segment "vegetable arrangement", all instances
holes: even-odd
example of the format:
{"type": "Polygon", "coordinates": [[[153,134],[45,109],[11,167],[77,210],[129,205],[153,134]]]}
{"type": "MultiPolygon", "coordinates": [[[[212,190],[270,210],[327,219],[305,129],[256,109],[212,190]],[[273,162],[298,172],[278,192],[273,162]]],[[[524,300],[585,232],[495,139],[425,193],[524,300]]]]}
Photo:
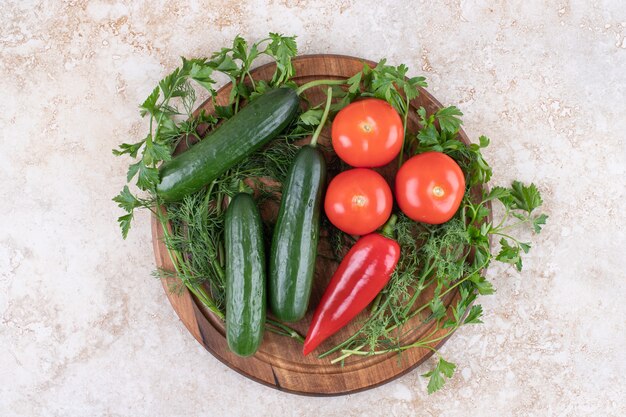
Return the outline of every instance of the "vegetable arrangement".
{"type": "Polygon", "coordinates": [[[140,193],[132,193],[127,184],[114,200],[127,213],[118,219],[125,239],[136,209],[147,208],[158,218],[175,272],[159,271],[159,276],[172,276],[225,323],[228,346],[238,356],[254,355],[267,330],[302,343],[305,356],[323,346],[326,340],[363,312],[357,331],[338,344],[319,352],[319,359],[333,355],[331,363],[342,364],[348,357],[386,354],[416,348],[432,349],[440,357],[435,368],[426,374],[429,393],[441,388],[457,367],[442,358],[434,346],[464,324],[481,323],[482,307],[473,303],[478,296],[495,292],[482,273],[494,259],[522,268],[522,256],[531,245],[512,236],[511,229],[528,225],[539,234],[548,216],[536,213],[543,200],[535,186],[514,181],[510,187],[483,188],[493,173],[480,151],[490,143],[483,135],[477,144],[466,145],[457,139],[462,113],[452,105],[428,115],[424,108],[417,109],[418,130],[408,129],[411,102],[426,85],[424,77],[407,78],[407,66],[390,66],[383,59],[373,68],[364,63],[363,70],[344,80],[316,80],[298,87],[291,79],[296,74],[291,59],[297,55],[296,38],[274,34],[251,45],[238,35],[231,45],[205,59],[183,59],[182,65],[162,80],[141,106],[141,115],[149,117],[149,133],[138,143],[123,143],[113,154],[128,155],[135,160],[128,168],[127,182],[134,181],[140,193]],[[339,264],[333,275],[318,306],[309,306],[323,216],[333,224],[328,229],[339,264]],[[277,66],[270,82],[252,78],[251,68],[257,58],[264,55],[273,59],[277,66]],[[232,82],[228,103],[218,105],[213,73],[224,73],[232,82]],[[284,322],[301,321],[309,308],[316,308],[305,339],[284,322]],[[194,111],[197,87],[208,91],[214,112],[194,111]],[[387,180],[371,168],[398,165],[393,194],[387,180]],[[262,218],[258,207],[270,201],[280,206],[276,220],[262,218]],[[326,86],[326,100],[319,104],[308,102],[305,91],[326,86]],[[327,122],[331,122],[332,149],[320,149],[318,139],[327,122]],[[505,212],[499,222],[492,221],[491,204],[502,203],[505,212]],[[407,343],[406,335],[428,329],[421,338],[407,343]],[[493,254],[489,240],[498,237],[500,250],[493,254]],[[190,149],[174,156],[179,144],[186,144],[190,149]],[[340,172],[327,185],[327,172],[340,172]],[[294,142],[310,138],[310,143],[300,146],[294,142]],[[458,291],[457,303],[446,301],[458,291]],[[327,160],[325,154],[339,156],[327,160]]]}

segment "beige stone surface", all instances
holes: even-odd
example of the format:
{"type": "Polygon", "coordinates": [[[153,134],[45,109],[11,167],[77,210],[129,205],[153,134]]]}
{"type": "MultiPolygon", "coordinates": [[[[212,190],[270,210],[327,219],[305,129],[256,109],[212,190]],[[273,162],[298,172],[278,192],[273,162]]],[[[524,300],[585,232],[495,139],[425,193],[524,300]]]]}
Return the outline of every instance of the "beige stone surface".
{"type": "Polygon", "coordinates": [[[0,0],[0,180],[0,416],[448,416],[626,416],[626,275],[624,271],[626,190],[626,5],[622,0],[502,1],[310,1],[304,0],[232,2],[0,0]],[[535,182],[543,193],[550,220],[544,234],[535,237],[523,273],[496,264],[488,273],[499,292],[482,300],[486,313],[483,325],[461,329],[445,346],[442,353],[460,366],[455,377],[440,393],[427,396],[423,367],[387,385],[359,394],[335,398],[309,398],[280,393],[243,378],[214,359],[188,334],[169,305],[159,283],[150,274],[154,268],[147,213],[138,216],[128,241],[121,241],[115,219],[120,213],[110,200],[123,185],[127,161],[112,157],[110,150],[120,142],[138,138],[146,128],[136,109],[158,80],[177,65],[179,56],[203,56],[227,44],[238,33],[257,40],[269,31],[297,34],[301,53],[340,53],[409,64],[412,73],[428,76],[430,91],[445,104],[457,104],[465,114],[465,129],[474,140],[482,133],[493,139],[486,154],[495,171],[494,184],[507,184],[512,178],[535,182]]]}

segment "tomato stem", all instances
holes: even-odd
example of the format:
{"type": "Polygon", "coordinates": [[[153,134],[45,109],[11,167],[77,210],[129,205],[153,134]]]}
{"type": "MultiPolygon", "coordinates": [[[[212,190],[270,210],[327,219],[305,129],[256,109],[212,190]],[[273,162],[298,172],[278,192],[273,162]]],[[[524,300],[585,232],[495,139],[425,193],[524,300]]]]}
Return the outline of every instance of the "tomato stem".
{"type": "Polygon", "coordinates": [[[394,232],[395,230],[395,225],[397,221],[397,216],[394,214],[392,214],[388,221],[385,224],[382,229],[381,234],[386,237],[395,240],[394,232]]]}
{"type": "Polygon", "coordinates": [[[311,146],[315,147],[320,134],[326,122],[330,109],[332,98],[332,88],[328,86],[327,94],[327,98],[324,111],[319,124],[316,129],[311,140],[310,145],[311,146]]]}

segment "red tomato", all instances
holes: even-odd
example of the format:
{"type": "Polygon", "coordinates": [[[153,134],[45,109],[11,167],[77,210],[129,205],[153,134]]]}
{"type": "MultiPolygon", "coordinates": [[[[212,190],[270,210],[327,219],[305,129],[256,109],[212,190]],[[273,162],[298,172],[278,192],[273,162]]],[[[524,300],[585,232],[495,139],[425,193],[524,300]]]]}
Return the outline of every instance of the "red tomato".
{"type": "Polygon", "coordinates": [[[325,212],[331,223],[341,230],[349,234],[360,235],[371,233],[383,225],[390,216],[393,203],[390,187],[382,176],[373,170],[360,168],[345,171],[334,177],[327,188],[325,200],[325,212]]]}
{"type": "Polygon", "coordinates": [[[364,99],[350,104],[342,109],[336,116],[332,124],[332,145],[337,155],[348,164],[355,167],[377,167],[385,165],[393,160],[399,153],[404,139],[403,124],[399,115],[388,102],[378,99],[364,99]]]}
{"type": "Polygon", "coordinates": [[[396,199],[401,210],[411,219],[430,224],[440,224],[452,219],[459,207],[465,191],[465,180],[463,172],[457,163],[451,157],[439,152],[427,152],[415,156],[406,161],[397,172],[395,183],[396,199]]]}

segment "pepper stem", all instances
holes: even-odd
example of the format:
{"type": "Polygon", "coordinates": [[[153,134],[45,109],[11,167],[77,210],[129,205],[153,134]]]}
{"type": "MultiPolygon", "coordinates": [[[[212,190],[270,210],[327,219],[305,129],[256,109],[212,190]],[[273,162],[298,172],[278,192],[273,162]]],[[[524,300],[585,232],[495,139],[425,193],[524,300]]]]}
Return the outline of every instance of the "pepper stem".
{"type": "Polygon", "coordinates": [[[382,229],[381,233],[382,235],[391,239],[395,239],[394,233],[395,229],[395,225],[397,221],[397,216],[394,214],[392,214],[388,221],[385,224],[382,229]]]}
{"type": "Polygon", "coordinates": [[[330,109],[332,98],[332,89],[330,86],[327,91],[327,98],[325,108],[319,124],[314,133],[309,146],[315,147],[317,143],[318,138],[326,122],[330,109]]]}

